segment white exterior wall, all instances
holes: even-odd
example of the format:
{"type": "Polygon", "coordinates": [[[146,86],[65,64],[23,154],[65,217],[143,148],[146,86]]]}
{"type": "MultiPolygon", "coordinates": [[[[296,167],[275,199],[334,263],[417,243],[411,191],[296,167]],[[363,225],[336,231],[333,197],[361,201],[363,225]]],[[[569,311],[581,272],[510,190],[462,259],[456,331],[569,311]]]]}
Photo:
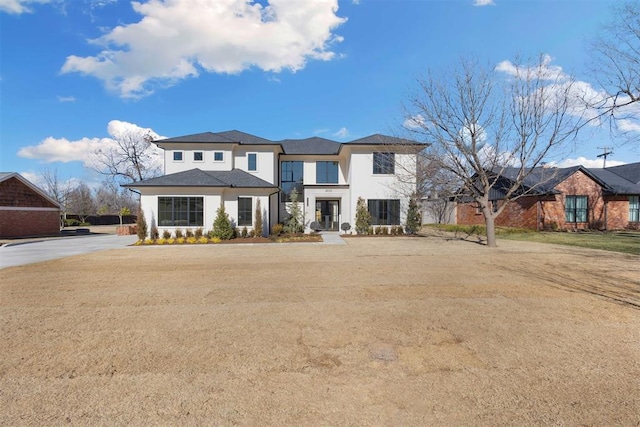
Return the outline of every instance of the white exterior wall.
{"type": "Polygon", "coordinates": [[[227,189],[223,190],[208,188],[199,189],[193,188],[155,188],[142,190],[149,194],[141,194],[141,206],[143,210],[149,231],[154,220],[161,235],[165,229],[173,233],[178,228],[184,231],[188,228],[195,230],[197,226],[186,227],[168,227],[158,225],[158,197],[168,196],[183,197],[203,197],[204,210],[203,215],[203,229],[206,233],[212,229],[221,201],[224,200],[225,210],[229,217],[233,227],[237,227],[237,197],[252,197],[252,226],[247,226],[247,230],[252,230],[255,219],[255,210],[258,198],[260,200],[263,217],[263,234],[267,235],[270,231],[270,221],[271,215],[269,202],[270,198],[268,193],[257,195],[238,189],[227,189]]]}
{"type": "Polygon", "coordinates": [[[261,179],[270,183],[275,184],[278,176],[277,169],[277,157],[273,150],[273,147],[247,147],[241,146],[236,148],[234,155],[234,160],[235,168],[243,170],[261,179]],[[256,153],[257,163],[257,171],[248,171],[248,153],[256,153]]]}
{"type": "Polygon", "coordinates": [[[181,143],[172,145],[167,144],[165,149],[164,164],[164,171],[165,175],[189,170],[196,168],[203,170],[207,170],[228,171],[234,169],[234,148],[233,144],[189,144],[181,143]],[[180,150],[183,154],[183,161],[173,161],[173,153],[180,150]],[[195,151],[203,152],[203,161],[193,161],[195,151]],[[214,152],[223,152],[223,161],[214,161],[214,152]]]}

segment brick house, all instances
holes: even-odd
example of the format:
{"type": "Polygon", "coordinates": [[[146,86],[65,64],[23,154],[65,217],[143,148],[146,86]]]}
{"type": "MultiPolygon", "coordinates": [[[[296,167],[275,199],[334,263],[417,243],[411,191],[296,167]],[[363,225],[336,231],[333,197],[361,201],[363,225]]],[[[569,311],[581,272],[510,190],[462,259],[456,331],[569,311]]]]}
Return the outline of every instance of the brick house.
{"type": "MultiPolygon", "coordinates": [[[[575,230],[580,229],[598,229],[605,230],[636,229],[640,228],[640,162],[607,168],[585,168],[581,166],[566,168],[536,168],[525,181],[520,197],[512,201],[496,219],[496,226],[528,228],[540,230],[547,229],[575,230]]],[[[457,223],[469,225],[476,224],[484,224],[484,218],[474,202],[462,200],[457,207],[457,223]]],[[[497,206],[504,201],[504,194],[501,190],[502,179],[507,185],[517,169],[507,169],[492,190],[489,200],[497,206]]]]}
{"type": "Polygon", "coordinates": [[[42,190],[17,173],[0,173],[0,238],[7,238],[58,234],[60,230],[60,205],[42,190]]]}

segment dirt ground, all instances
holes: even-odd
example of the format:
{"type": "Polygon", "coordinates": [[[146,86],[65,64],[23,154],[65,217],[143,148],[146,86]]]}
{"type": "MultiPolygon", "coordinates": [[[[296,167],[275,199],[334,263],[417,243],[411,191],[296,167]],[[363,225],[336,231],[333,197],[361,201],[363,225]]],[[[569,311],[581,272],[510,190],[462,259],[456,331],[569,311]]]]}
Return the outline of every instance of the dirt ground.
{"type": "Polygon", "coordinates": [[[495,251],[474,243],[434,238],[351,238],[342,246],[296,244],[133,247],[0,270],[0,425],[235,425],[621,425],[640,425],[640,257],[585,249],[505,241],[495,251]]]}

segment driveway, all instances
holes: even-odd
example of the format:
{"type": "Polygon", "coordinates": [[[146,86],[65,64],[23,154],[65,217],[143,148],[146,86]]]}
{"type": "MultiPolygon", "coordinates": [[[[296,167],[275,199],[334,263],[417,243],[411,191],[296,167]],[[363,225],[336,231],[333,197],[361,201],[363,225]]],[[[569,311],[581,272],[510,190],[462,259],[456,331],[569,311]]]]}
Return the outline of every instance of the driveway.
{"type": "Polygon", "coordinates": [[[133,235],[129,236],[105,235],[85,235],[87,236],[68,237],[35,241],[11,243],[0,247],[0,268],[22,265],[56,259],[103,250],[112,249],[123,248],[136,242],[137,236],[133,235]]]}

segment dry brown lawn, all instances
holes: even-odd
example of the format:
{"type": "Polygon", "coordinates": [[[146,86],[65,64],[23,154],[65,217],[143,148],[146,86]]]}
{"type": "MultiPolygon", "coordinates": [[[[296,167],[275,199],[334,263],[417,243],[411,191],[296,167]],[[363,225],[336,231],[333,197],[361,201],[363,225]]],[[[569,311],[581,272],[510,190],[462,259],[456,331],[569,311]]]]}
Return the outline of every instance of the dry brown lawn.
{"type": "Polygon", "coordinates": [[[473,243],[430,238],[390,238],[351,239],[343,246],[296,244],[137,247],[0,270],[0,425],[235,425],[595,425],[640,425],[640,257],[586,249],[506,241],[495,251],[473,243]]]}

